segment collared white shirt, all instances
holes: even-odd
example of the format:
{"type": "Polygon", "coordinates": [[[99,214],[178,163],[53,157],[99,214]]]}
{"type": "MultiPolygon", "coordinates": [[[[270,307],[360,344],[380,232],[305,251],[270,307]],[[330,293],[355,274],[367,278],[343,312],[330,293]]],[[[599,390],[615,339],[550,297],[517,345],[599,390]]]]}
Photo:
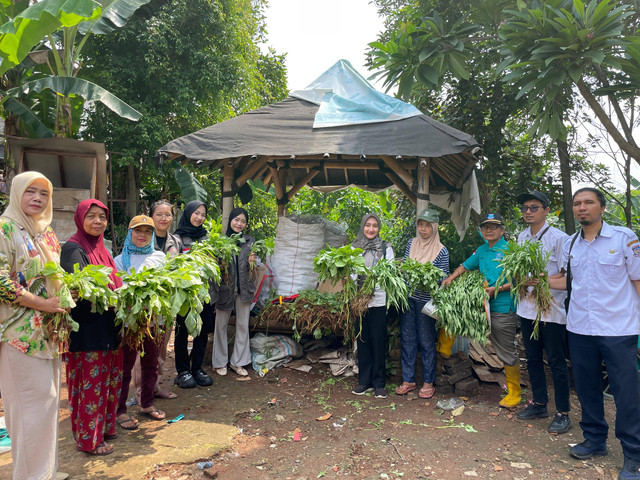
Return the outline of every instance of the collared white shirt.
{"type": "MultiPolygon", "coordinates": [[[[632,281],[640,279],[640,243],[637,236],[628,228],[609,225],[604,222],[599,236],[589,243],[579,233],[571,252],[572,293],[567,321],[567,329],[577,334],[595,336],[615,336],[638,335],[640,328],[639,298],[632,281]]],[[[573,236],[565,240],[563,260],[565,270],[573,236]]]]}
{"type": "MultiPolygon", "coordinates": [[[[545,222],[542,228],[538,231],[536,235],[532,235],[530,227],[521,232],[518,238],[518,244],[522,244],[526,241],[540,241],[543,253],[551,252],[546,269],[548,276],[559,273],[563,265],[563,254],[565,241],[568,237],[568,235],[555,227],[551,227],[545,222]]],[[[565,311],[564,301],[567,295],[565,290],[550,289],[552,295],[555,301],[551,303],[551,307],[550,311],[542,315],[541,321],[555,323],[563,325],[567,323],[565,311]]],[[[535,300],[529,297],[524,297],[519,299],[517,309],[517,315],[524,318],[535,320],[537,313],[535,300]]],[[[533,287],[528,288],[531,291],[533,287]]]]}

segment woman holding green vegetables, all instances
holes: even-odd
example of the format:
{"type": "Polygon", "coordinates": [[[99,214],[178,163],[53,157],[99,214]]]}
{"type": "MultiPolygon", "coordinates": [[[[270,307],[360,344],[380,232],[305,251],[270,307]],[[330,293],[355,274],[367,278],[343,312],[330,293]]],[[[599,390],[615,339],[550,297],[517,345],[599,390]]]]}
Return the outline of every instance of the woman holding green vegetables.
{"type": "MultiPolygon", "coordinates": [[[[358,384],[351,392],[357,396],[373,390],[375,398],[387,398],[387,392],[385,388],[386,380],[386,346],[387,338],[386,293],[376,285],[373,295],[368,305],[368,310],[362,318],[361,327],[361,333],[357,339],[358,377],[358,384]]],[[[392,247],[381,240],[379,235],[381,223],[379,217],[372,212],[362,217],[360,230],[352,244],[353,248],[360,248],[364,250],[363,255],[367,268],[373,268],[381,258],[393,260],[394,256],[392,247]]]]}
{"type": "MultiPolygon", "coordinates": [[[[78,450],[94,455],[107,455],[113,452],[113,447],[105,441],[116,438],[116,416],[117,404],[122,385],[122,353],[120,349],[119,329],[115,324],[115,312],[109,309],[103,313],[91,312],[92,306],[89,301],[79,300],[70,314],[79,325],[79,331],[70,333],[69,353],[65,354],[71,426],[78,450]]],[[[116,274],[117,270],[113,258],[104,246],[104,233],[107,226],[108,208],[96,198],[80,202],[73,217],[78,230],[63,246],[61,254],[61,267],[71,274],[76,263],[82,269],[89,265],[104,265],[112,268],[110,288],[114,290],[122,285],[122,281],[116,274]]]]}
{"type": "Polygon", "coordinates": [[[249,217],[247,210],[237,207],[230,212],[226,235],[230,237],[235,234],[241,248],[240,253],[234,256],[232,261],[226,265],[227,275],[219,285],[214,286],[214,293],[211,298],[216,307],[216,319],[212,360],[212,364],[217,374],[223,376],[227,374],[227,364],[229,361],[230,368],[240,376],[247,376],[249,372],[243,367],[251,362],[251,357],[249,341],[249,316],[256,289],[254,282],[250,279],[250,264],[257,261],[256,255],[251,252],[251,247],[254,243],[254,238],[243,233],[247,226],[249,217]],[[227,326],[230,316],[234,308],[236,315],[236,329],[233,352],[229,360],[228,354],[227,326]]]}
{"type": "MultiPolygon", "coordinates": [[[[419,391],[419,397],[429,399],[435,394],[436,354],[436,320],[422,312],[422,308],[431,298],[428,292],[416,291],[409,297],[409,307],[404,313],[401,320],[401,362],[403,383],[396,388],[396,394],[404,395],[416,389],[415,374],[416,360],[418,349],[421,355],[423,371],[423,385],[419,391]]],[[[430,262],[443,271],[446,276],[449,272],[449,253],[445,246],[441,243],[438,230],[439,214],[435,209],[425,209],[419,215],[417,221],[418,236],[410,240],[405,250],[404,259],[410,258],[424,264],[430,262]]]]}
{"type": "Polygon", "coordinates": [[[38,478],[56,478],[58,446],[58,421],[60,386],[60,360],[57,354],[57,346],[49,344],[43,329],[43,312],[64,313],[55,294],[59,288],[41,275],[44,263],[52,261],[59,265],[60,245],[50,225],[52,218],[52,183],[38,172],[26,172],[13,177],[9,205],[0,219],[0,318],[0,385],[7,429],[12,442],[13,479],[38,478]]]}
{"type": "MultiPolygon", "coordinates": [[[[139,215],[130,220],[128,233],[124,243],[122,254],[118,255],[114,260],[117,269],[125,274],[124,278],[126,282],[126,273],[132,270],[138,272],[147,268],[164,265],[166,258],[165,254],[155,250],[154,235],[155,226],[153,221],[149,216],[139,215]]],[[[141,345],[145,354],[141,358],[141,373],[142,379],[140,408],[139,413],[157,421],[165,420],[166,414],[154,407],[154,389],[157,381],[158,371],[158,345],[155,338],[145,335],[141,345]]],[[[123,344],[123,370],[122,389],[120,393],[116,419],[122,428],[132,430],[137,428],[137,422],[127,412],[127,403],[132,372],[137,356],[137,349],[123,344]]]]}
{"type": "MultiPolygon", "coordinates": [[[[202,368],[205,353],[213,319],[213,302],[203,304],[203,309],[200,315],[202,322],[200,333],[194,338],[191,354],[188,350],[188,334],[184,316],[177,315],[176,322],[174,346],[175,356],[175,364],[178,375],[173,382],[181,388],[194,388],[198,385],[207,387],[213,384],[213,380],[202,368]]],[[[207,235],[207,231],[203,225],[207,216],[207,206],[202,202],[195,200],[186,204],[174,235],[180,240],[183,254],[188,252],[192,244],[204,239],[207,235]]]]}

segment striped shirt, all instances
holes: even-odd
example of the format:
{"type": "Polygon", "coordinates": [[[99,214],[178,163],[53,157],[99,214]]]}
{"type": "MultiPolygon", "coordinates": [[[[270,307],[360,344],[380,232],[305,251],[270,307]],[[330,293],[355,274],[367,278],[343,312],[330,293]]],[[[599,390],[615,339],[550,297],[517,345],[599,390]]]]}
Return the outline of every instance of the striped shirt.
{"type": "MultiPolygon", "coordinates": [[[[443,246],[437,257],[432,261],[433,265],[440,269],[448,276],[450,271],[449,264],[449,253],[447,249],[443,246]]],[[[424,291],[414,291],[410,296],[410,298],[424,303],[428,302],[431,298],[429,293],[424,291]]],[[[413,239],[410,239],[406,247],[403,259],[406,260],[409,256],[410,249],[413,239]]]]}

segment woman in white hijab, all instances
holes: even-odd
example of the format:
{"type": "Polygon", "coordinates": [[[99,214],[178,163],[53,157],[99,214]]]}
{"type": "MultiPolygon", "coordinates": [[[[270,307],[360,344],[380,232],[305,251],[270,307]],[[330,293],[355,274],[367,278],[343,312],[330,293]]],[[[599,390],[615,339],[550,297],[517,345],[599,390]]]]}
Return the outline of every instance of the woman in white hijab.
{"type": "Polygon", "coordinates": [[[52,218],[52,186],[50,181],[39,172],[24,172],[13,179],[10,195],[10,203],[0,220],[0,383],[7,429],[12,442],[13,480],[55,478],[57,469],[58,420],[60,385],[60,362],[57,346],[49,344],[43,329],[43,312],[62,313],[56,293],[57,286],[40,274],[45,263],[51,261],[59,263],[60,247],[56,236],[49,225],[52,218]]]}
{"type": "MultiPolygon", "coordinates": [[[[435,393],[436,335],[435,319],[422,313],[422,308],[430,299],[429,292],[415,291],[409,298],[409,308],[404,313],[401,320],[401,365],[403,383],[396,388],[396,394],[405,395],[416,388],[415,374],[416,356],[420,350],[423,370],[423,384],[417,396],[427,399],[432,397],[435,393]]],[[[437,211],[432,209],[426,209],[418,215],[417,224],[418,235],[408,242],[404,256],[424,263],[430,262],[444,272],[446,277],[449,273],[449,253],[445,246],[441,243],[438,230],[439,222],[439,215],[437,211]]]]}

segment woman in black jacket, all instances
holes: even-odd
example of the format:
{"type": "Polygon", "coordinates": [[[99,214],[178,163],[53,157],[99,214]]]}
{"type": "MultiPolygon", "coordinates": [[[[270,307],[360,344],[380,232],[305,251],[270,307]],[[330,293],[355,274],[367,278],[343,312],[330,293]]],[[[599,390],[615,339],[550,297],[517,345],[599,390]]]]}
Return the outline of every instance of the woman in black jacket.
{"type": "Polygon", "coordinates": [[[226,375],[228,361],[231,369],[241,376],[247,376],[248,372],[243,366],[251,363],[251,358],[249,342],[249,316],[256,289],[255,284],[250,277],[250,270],[251,264],[256,262],[256,256],[250,250],[255,241],[253,237],[243,234],[248,222],[248,212],[241,208],[234,208],[229,215],[229,223],[226,233],[227,237],[239,233],[238,240],[241,250],[226,267],[226,272],[220,285],[214,287],[214,295],[212,299],[216,307],[216,320],[212,361],[213,367],[219,375],[226,375]],[[228,350],[227,327],[230,316],[234,308],[236,313],[236,329],[233,352],[229,360],[228,356],[228,350]]]}

